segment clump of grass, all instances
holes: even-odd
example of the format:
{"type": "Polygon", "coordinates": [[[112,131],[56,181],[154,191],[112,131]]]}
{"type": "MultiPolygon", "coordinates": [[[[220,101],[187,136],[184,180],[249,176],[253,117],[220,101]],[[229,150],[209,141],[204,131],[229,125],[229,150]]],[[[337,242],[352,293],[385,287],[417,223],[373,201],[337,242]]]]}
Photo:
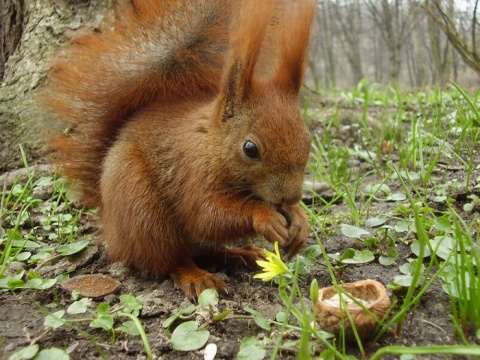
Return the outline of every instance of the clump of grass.
{"type": "Polygon", "coordinates": [[[449,211],[452,224],[452,230],[454,242],[451,260],[442,275],[444,282],[444,290],[450,295],[452,312],[452,318],[459,334],[465,343],[468,343],[467,335],[480,332],[480,273],[479,269],[480,261],[479,235],[480,229],[477,216],[469,225],[464,221],[451,205],[449,211]],[[476,239],[471,234],[477,234],[476,239]]]}
{"type": "MultiPolygon", "coordinates": [[[[350,209],[352,226],[360,231],[357,240],[357,247],[370,249],[369,261],[377,258],[387,266],[393,266],[398,260],[395,249],[399,241],[412,244],[413,257],[399,267],[404,270],[390,286],[399,294],[389,320],[380,325],[381,329],[379,336],[391,331],[400,337],[408,316],[414,317],[424,294],[440,281],[449,295],[452,307],[451,318],[465,345],[448,347],[444,346],[429,349],[425,347],[408,348],[400,347],[386,347],[379,350],[375,356],[389,353],[408,354],[442,353],[476,355],[480,349],[469,344],[468,337],[478,332],[478,289],[479,278],[478,263],[478,221],[477,216],[465,223],[464,216],[453,205],[455,193],[464,190],[471,202],[464,207],[469,211],[476,208],[476,195],[471,196],[472,180],[478,168],[474,162],[479,159],[476,150],[479,138],[478,93],[473,97],[455,85],[453,91],[429,91],[422,93],[404,93],[393,87],[383,97],[378,95],[376,90],[363,83],[350,93],[342,93],[343,99],[363,105],[360,126],[362,147],[353,151],[345,144],[328,136],[328,129],[338,128],[338,120],[333,114],[325,133],[315,137],[312,160],[309,169],[318,181],[326,181],[336,194],[332,201],[317,201],[321,209],[307,208],[313,228],[322,227],[333,203],[345,202],[342,208],[350,209]],[[372,107],[377,106],[393,109],[392,121],[372,131],[365,120],[372,107]],[[353,157],[360,155],[358,150],[375,153],[377,157],[364,156],[361,160],[371,164],[374,171],[368,174],[356,174],[348,167],[353,157]],[[448,181],[459,186],[442,186],[450,168],[464,170],[465,177],[458,181],[448,181]],[[382,212],[377,218],[371,216],[379,202],[398,203],[389,213],[382,212]],[[378,230],[373,233],[362,232],[365,225],[376,223],[378,230]],[[387,153],[378,150],[381,139],[387,139],[389,148],[387,153]],[[399,183],[404,195],[389,192],[390,186],[398,188],[399,183]],[[452,246],[446,246],[444,239],[452,239],[452,246]],[[375,185],[371,185],[372,177],[377,179],[375,185]]],[[[334,285],[338,280],[338,268],[356,264],[365,250],[348,248],[352,254],[324,254],[323,259],[334,285]]],[[[347,357],[348,349],[336,346],[335,350],[347,357]]]]}

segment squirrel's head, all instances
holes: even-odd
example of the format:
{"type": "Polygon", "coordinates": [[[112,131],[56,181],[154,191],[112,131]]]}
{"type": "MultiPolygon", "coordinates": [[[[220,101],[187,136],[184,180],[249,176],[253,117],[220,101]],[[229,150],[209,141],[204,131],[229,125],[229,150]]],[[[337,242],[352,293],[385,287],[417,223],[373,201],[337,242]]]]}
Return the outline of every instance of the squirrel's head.
{"type": "MultiPolygon", "coordinates": [[[[220,112],[216,123],[218,132],[216,132],[218,151],[224,168],[225,180],[233,189],[276,205],[285,204],[293,205],[301,200],[305,167],[310,153],[311,136],[301,116],[296,96],[292,96],[279,89],[273,83],[257,84],[252,88],[247,98],[230,108],[230,114],[220,112]]],[[[225,108],[225,102],[221,102],[217,105],[220,109],[225,108]]]]}
{"type": "Polygon", "coordinates": [[[273,204],[296,204],[302,197],[303,176],[310,150],[311,137],[301,116],[297,99],[302,82],[315,4],[314,0],[283,2],[275,0],[249,0],[241,3],[238,17],[231,27],[230,55],[226,63],[223,85],[216,105],[215,126],[216,148],[225,170],[225,178],[231,185],[234,190],[247,192],[251,195],[273,204]]]}

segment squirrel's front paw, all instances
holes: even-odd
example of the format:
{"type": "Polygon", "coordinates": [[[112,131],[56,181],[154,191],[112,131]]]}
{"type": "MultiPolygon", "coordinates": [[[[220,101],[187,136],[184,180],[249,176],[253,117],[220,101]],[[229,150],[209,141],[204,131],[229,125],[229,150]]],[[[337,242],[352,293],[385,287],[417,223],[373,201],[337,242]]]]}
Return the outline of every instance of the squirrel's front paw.
{"type": "Polygon", "coordinates": [[[265,260],[265,254],[263,250],[253,245],[249,244],[239,248],[226,248],[224,247],[216,248],[214,253],[212,255],[217,259],[216,262],[221,264],[225,266],[232,266],[236,267],[240,266],[244,266],[251,269],[258,269],[259,267],[256,262],[259,260],[265,260]]]}
{"type": "Polygon", "coordinates": [[[306,245],[309,231],[309,225],[307,217],[301,208],[297,205],[282,205],[277,208],[266,211],[263,209],[254,213],[254,218],[253,225],[254,229],[258,234],[263,235],[266,239],[272,243],[278,240],[279,247],[285,250],[290,260],[294,256],[306,245]]]}
{"type": "Polygon", "coordinates": [[[288,254],[290,259],[297,254],[300,250],[304,248],[307,242],[309,231],[309,224],[308,219],[306,215],[302,209],[297,205],[283,205],[279,208],[279,212],[284,215],[288,223],[289,243],[283,248],[288,254]]]}
{"type": "Polygon", "coordinates": [[[253,215],[253,227],[255,232],[265,237],[271,243],[278,241],[280,247],[283,248],[287,247],[290,243],[289,224],[285,216],[273,208],[269,209],[261,208],[255,211],[253,215]]]}

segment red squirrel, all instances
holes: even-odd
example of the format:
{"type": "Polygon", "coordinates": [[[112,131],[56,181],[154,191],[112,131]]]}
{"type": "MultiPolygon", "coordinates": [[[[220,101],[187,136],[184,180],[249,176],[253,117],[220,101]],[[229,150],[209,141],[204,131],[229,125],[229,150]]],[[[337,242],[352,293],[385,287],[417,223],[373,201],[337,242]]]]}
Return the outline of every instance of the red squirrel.
{"type": "Polygon", "coordinates": [[[110,258],[158,277],[171,276],[187,297],[194,298],[208,287],[224,293],[227,287],[223,280],[197,266],[198,259],[252,266],[264,256],[262,250],[250,244],[238,249],[226,248],[227,244],[259,235],[280,246],[291,258],[306,245],[309,229],[307,217],[298,204],[302,194],[303,176],[310,150],[311,137],[299,111],[298,96],[303,77],[315,4],[313,0],[132,0],[120,2],[113,22],[96,31],[74,39],[55,61],[42,97],[44,105],[69,128],[69,132],[54,136],[51,143],[57,161],[64,175],[69,178],[87,206],[100,208],[101,235],[110,258]]]}

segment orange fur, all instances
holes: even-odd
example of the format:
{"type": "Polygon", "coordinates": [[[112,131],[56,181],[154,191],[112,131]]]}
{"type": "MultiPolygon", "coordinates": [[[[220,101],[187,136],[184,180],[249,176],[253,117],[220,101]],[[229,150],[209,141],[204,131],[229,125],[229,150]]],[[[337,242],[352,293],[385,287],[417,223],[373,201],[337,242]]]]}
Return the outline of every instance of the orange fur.
{"type": "Polygon", "coordinates": [[[304,168],[309,154],[310,136],[300,115],[297,99],[303,73],[315,3],[310,0],[250,0],[239,2],[232,0],[134,0],[119,6],[116,22],[109,27],[77,39],[67,48],[53,67],[49,84],[42,96],[44,104],[71,128],[70,134],[56,136],[51,143],[64,175],[73,180],[85,204],[101,208],[102,234],[111,257],[158,276],[171,275],[188,297],[196,297],[204,288],[226,289],[223,281],[197,267],[195,261],[199,258],[224,259],[253,266],[262,255],[260,250],[251,246],[236,250],[225,249],[224,244],[258,234],[273,242],[277,241],[292,256],[306,243],[308,228],[306,217],[297,204],[301,197],[304,168]],[[247,155],[244,147],[247,142],[255,144],[259,154],[258,158],[247,155]],[[269,77],[261,73],[265,63],[272,63],[275,70],[269,77]]]}

